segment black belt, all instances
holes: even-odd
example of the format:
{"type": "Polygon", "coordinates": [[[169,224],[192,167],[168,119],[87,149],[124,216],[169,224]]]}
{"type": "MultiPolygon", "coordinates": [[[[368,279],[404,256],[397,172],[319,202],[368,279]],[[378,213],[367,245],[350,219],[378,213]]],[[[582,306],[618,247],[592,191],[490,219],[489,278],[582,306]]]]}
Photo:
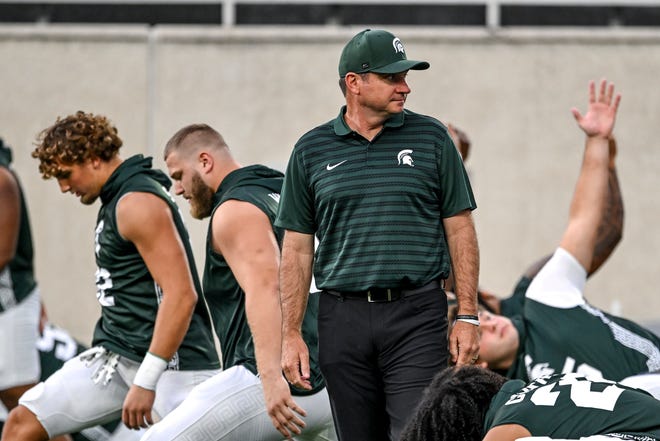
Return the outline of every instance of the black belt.
{"type": "Polygon", "coordinates": [[[435,280],[421,287],[407,289],[399,288],[373,288],[363,291],[346,291],[324,290],[325,293],[344,299],[361,300],[369,302],[390,302],[399,300],[404,297],[421,293],[436,289],[444,289],[444,279],[435,280]]]}

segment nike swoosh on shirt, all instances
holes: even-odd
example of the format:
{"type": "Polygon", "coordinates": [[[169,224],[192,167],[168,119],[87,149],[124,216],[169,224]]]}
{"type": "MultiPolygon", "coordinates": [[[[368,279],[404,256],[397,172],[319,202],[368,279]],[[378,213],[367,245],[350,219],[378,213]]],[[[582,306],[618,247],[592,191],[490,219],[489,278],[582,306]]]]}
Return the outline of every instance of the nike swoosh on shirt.
{"type": "Polygon", "coordinates": [[[346,160],[345,160],[333,165],[328,164],[326,167],[326,168],[328,171],[332,170],[340,165],[348,161],[346,160]]]}

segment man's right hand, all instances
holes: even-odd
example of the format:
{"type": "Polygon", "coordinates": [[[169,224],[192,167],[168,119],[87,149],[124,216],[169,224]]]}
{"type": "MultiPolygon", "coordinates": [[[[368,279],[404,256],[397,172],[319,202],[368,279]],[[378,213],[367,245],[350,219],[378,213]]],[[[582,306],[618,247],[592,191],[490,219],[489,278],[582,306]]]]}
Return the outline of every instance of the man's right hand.
{"type": "Polygon", "coordinates": [[[299,388],[307,390],[311,390],[309,358],[309,352],[307,346],[299,332],[283,334],[282,351],[282,369],[289,383],[299,388]]]}
{"type": "Polygon", "coordinates": [[[304,409],[300,408],[292,398],[289,387],[285,378],[281,375],[276,375],[272,379],[261,377],[267,411],[275,428],[287,439],[300,434],[305,425],[303,420],[299,416],[306,416],[304,409]]]}
{"type": "Polygon", "coordinates": [[[138,430],[142,428],[147,428],[155,422],[152,416],[152,410],[155,397],[155,391],[149,390],[136,385],[132,385],[123,403],[122,415],[122,419],[124,423],[129,429],[138,430]]]}

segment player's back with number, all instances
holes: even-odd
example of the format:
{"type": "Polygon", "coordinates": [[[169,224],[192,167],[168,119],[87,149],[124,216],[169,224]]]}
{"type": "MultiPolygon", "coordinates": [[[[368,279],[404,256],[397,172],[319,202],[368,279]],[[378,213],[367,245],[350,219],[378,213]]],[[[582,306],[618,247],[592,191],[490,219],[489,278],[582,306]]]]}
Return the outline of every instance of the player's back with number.
{"type": "Polygon", "coordinates": [[[641,439],[650,440],[649,435],[660,440],[660,401],[642,391],[604,380],[592,381],[576,374],[558,374],[546,377],[542,377],[526,385],[520,380],[511,380],[504,384],[499,392],[494,398],[485,419],[486,440],[500,439],[493,437],[499,427],[512,424],[524,426],[533,436],[549,436],[553,438],[567,438],[572,439],[599,434],[605,434],[624,439],[641,439]]]}

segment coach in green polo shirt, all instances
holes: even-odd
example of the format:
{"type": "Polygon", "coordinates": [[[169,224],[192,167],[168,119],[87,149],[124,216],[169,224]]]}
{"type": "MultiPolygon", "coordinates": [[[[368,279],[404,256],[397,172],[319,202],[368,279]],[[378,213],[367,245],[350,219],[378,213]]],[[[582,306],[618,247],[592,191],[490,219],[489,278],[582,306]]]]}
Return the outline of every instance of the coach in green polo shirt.
{"type": "Polygon", "coordinates": [[[287,168],[276,225],[286,229],[282,253],[281,284],[284,320],[283,363],[287,379],[299,387],[308,387],[309,367],[300,328],[313,270],[317,285],[322,291],[319,309],[319,355],[340,440],[395,440],[434,374],[448,364],[446,298],[442,286],[453,262],[461,319],[449,338],[452,359],[460,364],[469,364],[478,352],[476,289],[478,276],[478,245],[471,212],[476,206],[465,169],[445,126],[435,119],[403,109],[410,90],[405,78],[409,70],[427,70],[429,62],[408,60],[401,39],[383,30],[364,30],[352,38],[344,48],[339,63],[339,83],[347,102],[336,118],[304,134],[296,144],[287,168]],[[314,254],[314,234],[320,242],[314,254]]]}

